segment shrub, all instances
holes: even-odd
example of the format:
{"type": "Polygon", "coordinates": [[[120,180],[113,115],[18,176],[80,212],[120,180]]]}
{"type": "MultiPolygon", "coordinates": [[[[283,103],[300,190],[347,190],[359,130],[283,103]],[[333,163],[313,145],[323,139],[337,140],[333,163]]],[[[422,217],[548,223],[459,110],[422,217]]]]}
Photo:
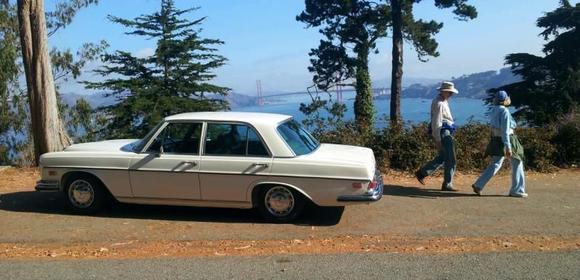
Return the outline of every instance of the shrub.
{"type": "Polygon", "coordinates": [[[516,133],[524,149],[526,168],[542,172],[548,172],[553,170],[555,166],[554,165],[556,158],[556,149],[551,141],[554,135],[554,130],[549,128],[530,128],[528,127],[524,128],[517,128],[516,133]]]}
{"type": "Polygon", "coordinates": [[[456,152],[458,169],[466,171],[479,170],[483,170],[489,163],[488,156],[485,155],[485,149],[490,140],[491,132],[488,125],[471,121],[469,124],[459,127],[455,135],[456,143],[456,152]]]}
{"type": "Polygon", "coordinates": [[[389,168],[405,170],[409,171],[417,169],[425,162],[435,156],[436,151],[433,147],[432,141],[427,134],[427,125],[423,122],[422,124],[403,127],[386,128],[377,132],[374,143],[370,146],[375,152],[378,162],[387,163],[389,168]]]}
{"type": "MultiPolygon", "coordinates": [[[[406,171],[415,171],[422,165],[433,158],[437,153],[432,140],[427,133],[427,123],[385,128],[376,131],[371,135],[364,135],[359,132],[353,122],[344,122],[336,125],[331,129],[320,132],[315,135],[321,142],[352,145],[365,146],[373,149],[378,166],[384,171],[391,169],[406,171]]],[[[579,162],[580,146],[580,123],[579,119],[573,119],[555,128],[518,128],[516,132],[525,150],[525,163],[527,169],[543,172],[553,171],[556,164],[567,166],[579,162]]],[[[485,150],[490,138],[491,131],[488,125],[476,122],[472,122],[458,128],[455,135],[458,170],[480,172],[489,164],[489,158],[485,154],[485,150]]],[[[509,164],[505,164],[503,168],[509,168],[509,164]]]]}
{"type": "Polygon", "coordinates": [[[580,162],[580,113],[572,114],[562,119],[560,125],[556,126],[556,131],[552,141],[556,149],[557,160],[556,161],[557,164],[565,167],[572,165],[578,165],[580,162]]]}

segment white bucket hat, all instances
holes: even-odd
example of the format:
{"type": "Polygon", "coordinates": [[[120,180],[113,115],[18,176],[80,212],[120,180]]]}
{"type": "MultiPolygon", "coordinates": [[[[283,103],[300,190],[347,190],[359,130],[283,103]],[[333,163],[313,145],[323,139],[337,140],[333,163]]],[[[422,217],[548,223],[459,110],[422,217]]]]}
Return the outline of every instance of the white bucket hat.
{"type": "Polygon", "coordinates": [[[438,89],[440,92],[443,91],[451,92],[455,94],[457,94],[460,92],[455,88],[454,83],[448,81],[444,81],[438,89]]]}

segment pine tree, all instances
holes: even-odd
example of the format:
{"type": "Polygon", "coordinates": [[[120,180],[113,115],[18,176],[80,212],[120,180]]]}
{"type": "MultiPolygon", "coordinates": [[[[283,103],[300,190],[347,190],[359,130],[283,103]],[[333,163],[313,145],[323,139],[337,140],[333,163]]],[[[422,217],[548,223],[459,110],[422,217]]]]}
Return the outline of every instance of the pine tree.
{"type": "Polygon", "coordinates": [[[540,126],[556,121],[563,115],[577,112],[577,108],[580,101],[580,2],[573,6],[566,0],[562,0],[559,8],[544,15],[537,20],[537,26],[544,29],[541,34],[547,42],[543,50],[545,56],[538,56],[526,53],[514,53],[506,56],[506,63],[511,65],[512,71],[524,80],[499,88],[508,91],[512,100],[512,105],[519,109],[516,115],[525,119],[531,124],[540,126]]]}
{"type": "Polygon", "coordinates": [[[134,137],[144,134],[164,117],[173,114],[192,111],[211,111],[228,109],[228,104],[223,98],[231,89],[210,83],[215,76],[212,71],[226,63],[227,59],[217,53],[215,46],[223,44],[222,40],[201,38],[199,27],[206,17],[191,21],[182,16],[199,8],[180,10],[175,7],[173,0],[161,0],[161,11],[148,15],[143,15],[131,20],[109,16],[109,20],[132,29],[125,34],[140,36],[157,40],[157,46],[154,54],[146,57],[137,57],[126,51],[118,51],[104,56],[103,61],[107,64],[96,72],[109,78],[101,82],[86,83],[88,88],[105,90],[120,101],[116,104],[100,108],[110,119],[104,131],[108,137],[134,137]]]}
{"type": "MultiPolygon", "coordinates": [[[[414,18],[413,11],[413,6],[423,0],[384,0],[390,5],[392,12],[392,27],[393,31],[392,44],[392,64],[391,87],[390,120],[396,124],[401,122],[400,102],[402,90],[403,64],[403,46],[404,40],[410,41],[417,52],[419,59],[423,61],[425,56],[439,56],[437,50],[438,44],[433,36],[438,33],[444,25],[433,20],[429,21],[418,20],[414,18]]],[[[478,16],[475,7],[467,4],[467,0],[434,0],[435,7],[442,9],[454,7],[453,13],[461,20],[473,19],[478,16]]]]}
{"type": "MultiPolygon", "coordinates": [[[[369,132],[374,126],[374,109],[371,80],[368,67],[368,61],[369,53],[376,48],[376,40],[386,36],[386,30],[390,21],[388,6],[376,4],[372,1],[359,0],[355,1],[333,0],[305,0],[306,9],[295,19],[305,23],[310,27],[319,27],[321,32],[325,37],[317,49],[312,49],[310,53],[312,66],[309,67],[309,71],[314,73],[313,81],[317,88],[326,91],[337,86],[354,86],[356,91],[354,106],[355,121],[359,131],[363,133],[369,132]]],[[[320,102],[314,104],[327,105],[320,102]]]]}

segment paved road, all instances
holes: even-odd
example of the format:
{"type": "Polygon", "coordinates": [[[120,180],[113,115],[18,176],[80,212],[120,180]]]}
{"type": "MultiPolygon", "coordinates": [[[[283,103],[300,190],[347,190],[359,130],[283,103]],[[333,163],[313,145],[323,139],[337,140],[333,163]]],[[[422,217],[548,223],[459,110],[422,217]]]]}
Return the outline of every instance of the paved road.
{"type": "Polygon", "coordinates": [[[249,257],[219,257],[175,259],[115,260],[93,261],[0,262],[0,279],[183,279],[580,279],[580,251],[551,253],[495,253],[491,254],[428,256],[385,254],[370,254],[287,256],[249,257]]]}

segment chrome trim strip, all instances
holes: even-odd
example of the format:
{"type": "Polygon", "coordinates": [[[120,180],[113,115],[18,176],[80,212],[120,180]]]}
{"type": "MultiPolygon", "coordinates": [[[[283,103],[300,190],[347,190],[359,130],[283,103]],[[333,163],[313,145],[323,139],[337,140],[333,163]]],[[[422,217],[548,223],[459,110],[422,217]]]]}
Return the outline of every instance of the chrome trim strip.
{"type": "Polygon", "coordinates": [[[155,198],[133,197],[116,197],[117,200],[124,203],[130,203],[152,205],[164,205],[177,206],[200,207],[232,208],[249,209],[253,208],[253,205],[248,201],[225,201],[203,200],[174,199],[168,198],[155,198]]]}
{"type": "MultiPolygon", "coordinates": [[[[191,171],[191,173],[208,174],[231,175],[244,175],[261,176],[274,177],[297,178],[320,179],[340,180],[361,181],[369,181],[369,178],[339,177],[322,177],[318,176],[296,175],[289,175],[269,173],[260,173],[250,174],[234,173],[212,172],[204,171],[206,172],[195,171],[191,171]]],[[[105,168],[83,167],[55,166],[47,166],[44,168],[62,168],[76,170],[106,170],[134,172],[134,171],[147,172],[158,172],[177,173],[173,171],[161,170],[147,170],[123,168],[105,168]]]]}
{"type": "Polygon", "coordinates": [[[36,192],[37,191],[44,192],[57,192],[61,191],[60,185],[58,181],[51,181],[41,180],[39,181],[38,181],[35,187],[36,192]]]}

